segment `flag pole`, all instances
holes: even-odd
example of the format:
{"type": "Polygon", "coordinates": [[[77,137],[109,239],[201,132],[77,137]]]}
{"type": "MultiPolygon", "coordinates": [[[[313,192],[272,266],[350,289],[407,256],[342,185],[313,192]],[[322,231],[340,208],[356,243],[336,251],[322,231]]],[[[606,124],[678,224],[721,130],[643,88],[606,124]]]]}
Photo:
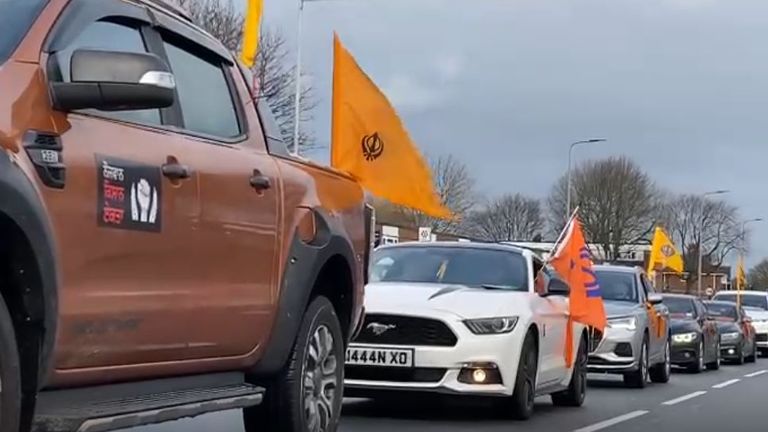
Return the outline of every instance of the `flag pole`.
{"type": "Polygon", "coordinates": [[[298,0],[297,29],[297,37],[296,42],[297,46],[296,61],[295,84],[294,109],[293,153],[295,156],[299,156],[300,117],[300,100],[302,88],[301,83],[302,49],[302,36],[304,1],[306,0],[298,0]]]}

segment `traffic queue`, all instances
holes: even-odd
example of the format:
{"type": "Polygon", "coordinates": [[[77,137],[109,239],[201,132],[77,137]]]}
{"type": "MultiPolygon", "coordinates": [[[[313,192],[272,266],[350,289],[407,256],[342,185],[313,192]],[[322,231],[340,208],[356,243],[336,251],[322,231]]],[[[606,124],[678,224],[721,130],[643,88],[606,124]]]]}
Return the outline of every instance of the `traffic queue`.
{"type": "MultiPolygon", "coordinates": [[[[366,316],[362,329],[346,351],[345,396],[376,399],[409,395],[437,394],[449,397],[461,395],[485,399],[516,419],[527,419],[533,414],[535,397],[549,395],[554,406],[580,406],[587,401],[588,378],[603,375],[620,375],[626,387],[640,389],[650,384],[668,385],[672,371],[693,374],[719,370],[723,364],[738,365],[755,361],[768,350],[768,294],[757,291],[721,291],[710,299],[659,292],[652,280],[657,260],[665,269],[678,267],[673,253],[652,254],[649,269],[609,263],[593,265],[575,212],[550,257],[544,258],[535,251],[509,243],[442,242],[414,242],[383,245],[374,249],[365,299],[366,316]],[[598,299],[598,319],[578,304],[598,299]]],[[[669,249],[671,242],[665,238],[654,242],[653,250],[669,249]]]]}

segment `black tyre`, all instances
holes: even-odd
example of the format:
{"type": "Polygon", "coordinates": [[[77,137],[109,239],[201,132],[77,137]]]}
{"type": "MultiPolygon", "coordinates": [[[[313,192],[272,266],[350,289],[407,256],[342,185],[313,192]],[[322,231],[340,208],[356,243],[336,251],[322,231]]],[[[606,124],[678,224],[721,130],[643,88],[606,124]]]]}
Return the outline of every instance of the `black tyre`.
{"type": "Polygon", "coordinates": [[[768,356],[768,349],[763,348],[759,348],[759,355],[760,357],[764,357],[768,356]]]}
{"type": "Polygon", "coordinates": [[[536,341],[532,332],[528,332],[524,341],[516,377],[514,392],[511,398],[512,417],[519,420],[527,420],[532,416],[534,409],[534,405],[536,386],[536,381],[538,362],[538,350],[536,341]]]}
{"type": "Polygon", "coordinates": [[[330,301],[324,297],[317,297],[311,303],[304,314],[296,341],[286,366],[278,376],[268,383],[264,401],[259,406],[245,409],[243,413],[245,430],[249,432],[261,431],[280,432],[336,432],[339,422],[343,393],[343,372],[344,346],[342,333],[338,318],[330,301]]]}
{"type": "Polygon", "coordinates": [[[668,338],[665,344],[665,351],[664,362],[653,366],[650,370],[650,378],[652,382],[657,383],[668,383],[670,379],[671,375],[671,344],[668,338]]]}
{"type": "Polygon", "coordinates": [[[744,349],[743,345],[739,345],[737,348],[738,354],[738,356],[735,361],[735,364],[739,365],[743,365],[745,362],[745,358],[744,349]]]}
{"type": "Polygon", "coordinates": [[[2,297],[0,297],[0,386],[1,390],[0,395],[0,431],[19,431],[21,405],[21,394],[20,365],[13,325],[10,315],[2,297]]]}
{"type": "Polygon", "coordinates": [[[705,348],[703,340],[701,340],[696,354],[697,356],[696,361],[687,366],[687,370],[691,373],[697,374],[703,371],[705,367],[705,348]]]}
{"type": "Polygon", "coordinates": [[[714,361],[709,363],[706,365],[707,369],[712,370],[719,370],[721,365],[721,352],[719,342],[716,346],[716,352],[715,357],[716,357],[714,361]]]}
{"type": "Polygon", "coordinates": [[[571,381],[567,390],[551,394],[552,403],[556,406],[561,406],[578,407],[582,406],[586,397],[587,382],[588,344],[587,340],[582,339],[578,351],[575,361],[571,381]]]}
{"type": "Polygon", "coordinates": [[[755,363],[757,359],[757,350],[756,343],[752,343],[752,350],[750,355],[745,358],[745,362],[750,363],[755,363]]]}
{"type": "Polygon", "coordinates": [[[647,386],[649,370],[648,365],[649,360],[648,347],[648,336],[645,335],[641,346],[638,369],[635,371],[624,374],[623,379],[626,386],[633,388],[643,388],[647,386]]]}

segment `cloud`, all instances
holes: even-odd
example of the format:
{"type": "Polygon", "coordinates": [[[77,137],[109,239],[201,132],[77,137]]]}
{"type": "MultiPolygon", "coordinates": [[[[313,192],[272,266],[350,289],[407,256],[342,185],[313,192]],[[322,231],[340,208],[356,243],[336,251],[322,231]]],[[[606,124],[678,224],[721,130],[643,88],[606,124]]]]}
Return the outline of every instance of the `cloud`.
{"type": "Polygon", "coordinates": [[[423,111],[443,103],[445,99],[445,94],[434,88],[430,88],[424,83],[418,81],[411,76],[400,74],[396,74],[387,79],[387,84],[383,86],[383,90],[393,105],[398,109],[413,111],[423,111]]]}

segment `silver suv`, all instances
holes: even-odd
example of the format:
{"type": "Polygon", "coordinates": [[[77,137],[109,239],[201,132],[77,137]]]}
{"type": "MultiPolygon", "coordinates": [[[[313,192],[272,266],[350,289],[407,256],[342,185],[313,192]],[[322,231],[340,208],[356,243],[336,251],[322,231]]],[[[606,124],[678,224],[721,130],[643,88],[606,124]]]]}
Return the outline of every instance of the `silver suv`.
{"type": "Polygon", "coordinates": [[[594,270],[603,296],[608,324],[603,334],[593,328],[588,368],[590,372],[622,374],[626,385],[630,387],[640,388],[645,387],[649,380],[659,383],[665,383],[669,381],[671,365],[668,309],[662,303],[663,299],[660,294],[655,293],[643,270],[639,268],[609,265],[597,265],[594,270]]]}

